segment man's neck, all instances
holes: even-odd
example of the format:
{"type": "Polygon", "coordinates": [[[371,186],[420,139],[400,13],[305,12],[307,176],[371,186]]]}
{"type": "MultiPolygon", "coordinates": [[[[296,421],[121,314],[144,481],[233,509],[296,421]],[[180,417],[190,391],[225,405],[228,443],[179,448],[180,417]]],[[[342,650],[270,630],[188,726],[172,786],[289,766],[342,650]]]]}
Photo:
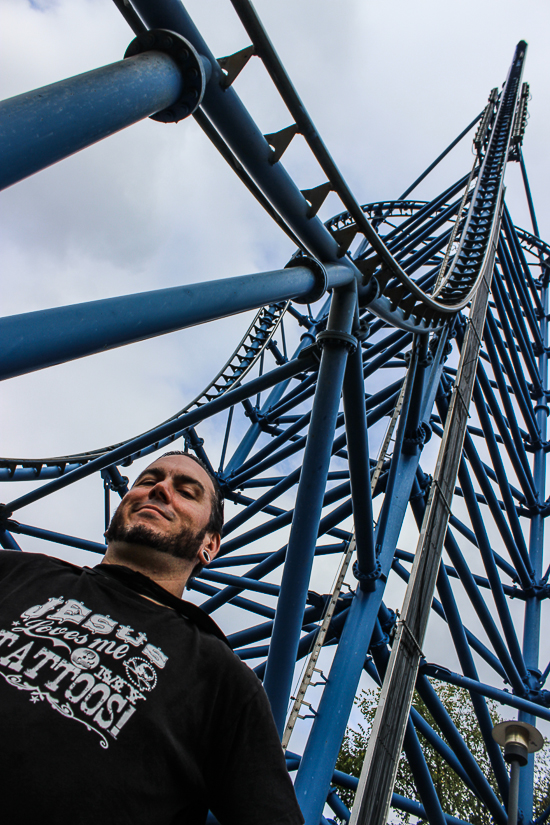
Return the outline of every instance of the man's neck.
{"type": "Polygon", "coordinates": [[[192,564],[189,560],[178,559],[174,557],[143,546],[133,545],[123,542],[113,542],[108,545],[107,551],[102,561],[105,564],[116,564],[125,566],[148,577],[176,597],[181,598],[187,581],[191,572],[192,564]]]}

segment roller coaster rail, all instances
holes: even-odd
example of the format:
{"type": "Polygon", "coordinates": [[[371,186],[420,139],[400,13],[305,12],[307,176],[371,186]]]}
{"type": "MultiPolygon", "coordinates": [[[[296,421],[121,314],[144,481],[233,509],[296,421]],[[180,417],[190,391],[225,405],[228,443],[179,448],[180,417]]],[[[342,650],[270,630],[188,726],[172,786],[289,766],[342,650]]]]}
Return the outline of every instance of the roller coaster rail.
{"type": "MultiPolygon", "coordinates": [[[[104,544],[17,521],[20,510],[87,477],[97,477],[104,490],[106,525],[111,515],[111,498],[127,492],[126,467],[180,439],[214,471],[235,513],[225,525],[221,553],[189,586],[203,608],[231,625],[230,644],[264,681],[307,825],[343,822],[384,825],[390,806],[436,825],[466,825],[448,813],[448,800],[439,798],[418,735],[426,739],[497,824],[507,822],[509,777],[501,752],[492,739],[488,698],[514,710],[523,721],[550,720],[549,664],[540,670],[540,632],[550,570],[543,567],[544,520],[550,513],[546,490],[548,390],[548,267],[550,247],[540,236],[522,151],[530,90],[522,80],[527,43],[519,42],[504,86],[491,91],[487,105],[399,199],[360,205],[330,155],[249,0],[231,0],[251,45],[217,61],[179,0],[114,0],[135,35],[123,60],[0,103],[0,145],[3,157],[2,189],[148,116],[164,124],[193,117],[254,197],[298,249],[282,269],[0,318],[2,380],[249,310],[258,312],[230,359],[197,397],[153,429],[107,447],[53,458],[0,458],[1,482],[36,482],[31,489],[1,506],[0,542],[5,549],[25,550],[27,537],[102,554],[104,544]],[[356,695],[365,679],[383,688],[374,731],[390,730],[393,740],[372,736],[361,782],[334,767],[356,695]],[[236,93],[239,75],[261,60],[292,121],[275,133],[264,135],[236,93]],[[469,696],[493,770],[486,777],[433,688],[433,681],[461,686],[469,696]],[[476,126],[473,167],[430,201],[407,199],[417,185],[476,126]],[[285,150],[301,134],[326,179],[301,192],[283,165],[285,150]],[[508,161],[520,164],[533,232],[515,226],[506,204],[504,178],[508,161]],[[414,778],[416,799],[393,793],[397,761],[403,748],[414,778]],[[459,670],[428,659],[436,632],[452,646],[459,670]],[[200,426],[213,417],[225,431],[220,452],[200,436],[200,426]],[[319,216],[330,191],[339,197],[343,211],[326,221],[319,216]],[[417,524],[420,538],[414,553],[402,528],[408,513],[417,524]],[[320,593],[313,587],[330,562],[337,581],[320,593]],[[359,788],[353,813],[346,809],[337,788],[359,788]],[[424,719],[410,703],[415,687],[433,718],[424,719]],[[406,607],[393,603],[397,578],[407,586],[406,607]],[[245,432],[234,449],[229,447],[237,425],[245,432]],[[291,750],[298,727],[306,744],[291,750]],[[388,765],[376,757],[376,747],[387,753],[388,765]],[[346,573],[353,556],[354,582],[346,573]]],[[[543,824],[550,812],[533,809],[534,762],[521,773],[520,802],[524,822],[543,824]]]]}

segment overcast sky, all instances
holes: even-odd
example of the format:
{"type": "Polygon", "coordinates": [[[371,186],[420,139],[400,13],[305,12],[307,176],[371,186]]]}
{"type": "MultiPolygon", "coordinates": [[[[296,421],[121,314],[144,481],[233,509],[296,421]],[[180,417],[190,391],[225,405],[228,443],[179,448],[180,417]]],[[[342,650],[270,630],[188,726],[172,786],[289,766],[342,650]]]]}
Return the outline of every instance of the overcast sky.
{"type": "MultiPolygon", "coordinates": [[[[524,152],[543,238],[550,238],[549,162],[550,96],[549,3],[542,0],[461,0],[391,0],[385,4],[368,0],[257,0],[256,6],[302,98],[340,168],[361,203],[397,197],[484,107],[490,90],[504,82],[517,41],[529,41],[524,79],[532,85],[524,152]]],[[[0,265],[4,280],[2,315],[283,267],[294,250],[291,243],[260,209],[191,119],[173,126],[146,120],[8,189],[0,195],[0,265]]],[[[5,382],[3,389],[1,454],[31,458],[92,449],[134,435],[168,417],[193,397],[215,375],[245,331],[251,314],[146,342],[5,382]]],[[[9,97],[121,59],[133,35],[110,0],[0,0],[0,97],[9,97]]],[[[102,488],[95,478],[25,510],[19,520],[102,541],[102,488]]],[[[215,55],[224,56],[249,44],[229,1],[194,0],[187,6],[215,55]]],[[[258,60],[252,60],[235,85],[264,133],[275,131],[291,123],[258,60]]],[[[470,137],[412,196],[430,198],[469,170],[472,162],[470,137]]],[[[283,161],[301,188],[311,188],[324,180],[297,138],[283,161]]],[[[507,169],[508,202],[515,222],[530,229],[517,163],[507,169]]],[[[219,424],[200,430],[212,446],[219,444],[219,424]]],[[[322,218],[342,210],[335,197],[327,202],[322,218]]],[[[0,492],[3,501],[27,490],[25,484],[0,492]]]]}

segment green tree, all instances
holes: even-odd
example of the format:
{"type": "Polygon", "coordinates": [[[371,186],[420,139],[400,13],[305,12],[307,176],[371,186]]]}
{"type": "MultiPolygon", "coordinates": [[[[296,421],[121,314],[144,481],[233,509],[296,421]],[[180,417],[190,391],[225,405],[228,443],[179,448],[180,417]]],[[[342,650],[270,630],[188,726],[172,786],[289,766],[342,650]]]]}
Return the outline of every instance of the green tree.
{"type": "MultiPolygon", "coordinates": [[[[444,812],[455,816],[473,825],[491,825],[492,819],[483,804],[469,789],[425,739],[419,734],[428,766],[444,812]]],[[[434,682],[434,687],[446,709],[470,750],[499,798],[500,796],[468,692],[450,684],[434,682]]],[[[355,776],[359,776],[375,714],[380,691],[376,689],[363,690],[356,702],[364,720],[356,729],[348,727],[335,768],[355,776]]],[[[550,803],[550,749],[546,746],[535,758],[535,810],[540,814],[550,803]]],[[[411,799],[419,800],[411,770],[406,757],[402,753],[394,792],[411,799]]],[[[442,737],[442,734],[421,698],[416,692],[412,703],[416,709],[442,737]]],[[[487,699],[488,708],[494,724],[503,721],[496,702],[487,699]]],[[[406,825],[411,821],[411,815],[394,810],[390,821],[406,825]]],[[[353,805],[354,795],[352,791],[341,788],[338,793],[349,808],[353,805]]]]}

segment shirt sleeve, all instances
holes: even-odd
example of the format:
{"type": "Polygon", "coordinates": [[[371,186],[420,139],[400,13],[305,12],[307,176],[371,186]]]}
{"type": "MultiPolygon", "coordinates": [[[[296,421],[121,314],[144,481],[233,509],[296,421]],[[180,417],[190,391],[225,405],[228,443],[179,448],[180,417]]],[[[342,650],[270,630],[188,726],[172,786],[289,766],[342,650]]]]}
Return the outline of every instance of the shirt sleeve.
{"type": "Polygon", "coordinates": [[[298,805],[266,694],[260,685],[258,690],[245,706],[237,720],[232,740],[224,754],[223,764],[213,765],[209,776],[211,809],[221,825],[303,825],[304,820],[298,805]]]}

